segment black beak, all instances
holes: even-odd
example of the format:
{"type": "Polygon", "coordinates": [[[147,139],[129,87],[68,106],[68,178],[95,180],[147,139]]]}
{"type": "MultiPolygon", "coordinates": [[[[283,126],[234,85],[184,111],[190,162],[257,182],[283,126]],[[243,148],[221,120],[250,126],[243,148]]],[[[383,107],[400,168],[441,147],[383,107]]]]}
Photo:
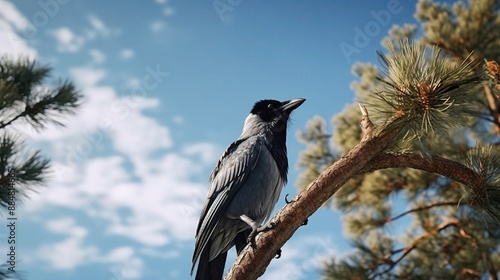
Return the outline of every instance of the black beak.
{"type": "Polygon", "coordinates": [[[302,98],[296,98],[298,99],[294,99],[282,102],[281,104],[282,104],[280,108],[283,112],[285,112],[289,114],[294,110],[299,107],[302,103],[304,103],[306,99],[302,98]]]}

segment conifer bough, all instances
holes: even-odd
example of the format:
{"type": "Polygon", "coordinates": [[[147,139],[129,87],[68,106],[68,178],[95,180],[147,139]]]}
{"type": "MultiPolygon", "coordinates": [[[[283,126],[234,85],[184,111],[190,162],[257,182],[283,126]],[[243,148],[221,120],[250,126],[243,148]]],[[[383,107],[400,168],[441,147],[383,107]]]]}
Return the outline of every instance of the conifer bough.
{"type": "MultiPolygon", "coordinates": [[[[472,205],[485,210],[493,216],[499,217],[500,195],[495,195],[498,191],[495,185],[500,178],[500,171],[494,166],[500,166],[500,153],[485,153],[484,149],[475,149],[461,161],[439,157],[433,154],[433,147],[426,145],[425,137],[433,133],[445,133],[448,127],[466,126],[469,116],[476,116],[480,113],[474,105],[478,102],[477,93],[483,86],[486,80],[485,73],[476,62],[455,63],[440,57],[438,48],[428,48],[424,44],[402,41],[397,44],[391,43],[389,49],[389,56],[379,55],[386,68],[384,75],[379,78],[385,86],[383,90],[375,93],[376,98],[365,106],[360,105],[362,117],[361,124],[363,136],[358,144],[325,170],[301,192],[277,213],[271,221],[275,226],[257,237],[255,247],[247,246],[240,254],[224,279],[256,279],[262,275],[276,253],[302,224],[313,213],[355,175],[387,168],[406,167],[420,169],[441,175],[466,185],[475,199],[467,201],[472,205]],[[369,119],[368,110],[375,112],[377,126],[369,119]],[[416,153],[411,149],[413,142],[420,142],[420,148],[416,153]],[[486,162],[493,162],[490,167],[486,162]],[[391,150],[398,147],[397,152],[391,150]]],[[[457,223],[444,223],[444,229],[457,223]]]]}

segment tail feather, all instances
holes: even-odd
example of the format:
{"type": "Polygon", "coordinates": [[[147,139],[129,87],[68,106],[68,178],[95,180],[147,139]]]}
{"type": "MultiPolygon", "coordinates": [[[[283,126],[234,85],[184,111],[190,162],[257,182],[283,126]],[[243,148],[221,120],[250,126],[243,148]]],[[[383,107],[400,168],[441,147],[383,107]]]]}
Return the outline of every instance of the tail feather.
{"type": "Polygon", "coordinates": [[[235,243],[237,254],[238,256],[242,250],[246,247],[248,238],[251,233],[252,229],[248,229],[241,232],[239,232],[235,238],[235,243]]]}
{"type": "Polygon", "coordinates": [[[227,252],[222,253],[215,258],[211,261],[209,261],[210,249],[209,243],[207,245],[201,254],[198,264],[197,272],[196,273],[195,280],[221,280],[223,276],[227,254],[227,252]]]}

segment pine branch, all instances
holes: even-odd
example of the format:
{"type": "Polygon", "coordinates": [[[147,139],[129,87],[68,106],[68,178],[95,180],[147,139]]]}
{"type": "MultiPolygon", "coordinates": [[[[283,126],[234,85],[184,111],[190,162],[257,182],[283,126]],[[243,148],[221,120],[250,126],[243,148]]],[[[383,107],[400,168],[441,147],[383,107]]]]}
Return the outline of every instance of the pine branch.
{"type": "Polygon", "coordinates": [[[12,198],[12,194],[8,187],[12,185],[16,195],[13,196],[17,199],[21,199],[21,197],[27,195],[26,191],[32,189],[35,185],[39,185],[45,182],[50,161],[42,156],[40,151],[36,151],[31,153],[24,152],[25,146],[23,142],[19,138],[4,134],[0,136],[0,187],[0,208],[7,208],[12,198]]]}
{"type": "Polygon", "coordinates": [[[494,128],[498,136],[500,137],[500,114],[498,106],[498,99],[496,98],[495,97],[491,91],[490,87],[488,85],[484,85],[484,90],[488,106],[489,111],[492,117],[492,121],[494,124],[494,128]]]}
{"type": "Polygon", "coordinates": [[[79,107],[82,96],[71,82],[67,81],[60,82],[59,85],[52,88],[43,85],[44,80],[49,76],[50,68],[45,66],[38,66],[36,62],[27,60],[12,61],[4,57],[0,59],[0,111],[3,111],[0,115],[4,119],[0,121],[0,129],[3,129],[18,120],[24,118],[36,129],[43,128],[45,124],[51,122],[61,126],[63,124],[55,118],[61,113],[69,114],[74,113],[76,108],[79,107]]]}
{"type": "Polygon", "coordinates": [[[373,158],[371,162],[362,169],[359,173],[365,173],[388,168],[397,168],[404,167],[417,169],[434,173],[444,176],[468,186],[479,188],[484,186],[484,180],[479,175],[469,168],[457,162],[437,156],[432,156],[424,158],[422,155],[409,153],[385,152],[387,153],[382,153],[373,158]]]}
{"type": "Polygon", "coordinates": [[[411,213],[428,210],[435,207],[446,206],[458,206],[460,202],[458,201],[448,201],[450,202],[443,201],[445,202],[440,202],[434,203],[420,207],[414,208],[404,212],[394,217],[390,218],[387,222],[391,222],[401,218],[411,213]]]}
{"type": "Polygon", "coordinates": [[[490,255],[485,252],[483,252],[483,258],[486,264],[489,274],[489,279],[492,280],[498,280],[497,271],[495,268],[490,256],[490,255]]]}
{"type": "Polygon", "coordinates": [[[9,121],[5,122],[0,122],[0,129],[2,129],[6,127],[14,122],[20,118],[24,117],[29,113],[26,110],[11,119],[9,121]]]}
{"type": "Polygon", "coordinates": [[[373,275],[368,279],[374,279],[379,276],[383,275],[389,272],[419,245],[422,241],[434,235],[451,226],[458,226],[460,222],[458,219],[452,219],[442,223],[433,230],[425,233],[421,235],[417,238],[410,244],[404,248],[393,251],[386,259],[390,263],[389,267],[384,270],[373,275]],[[390,258],[396,254],[401,252],[403,253],[399,258],[394,261],[391,261],[390,258]]]}

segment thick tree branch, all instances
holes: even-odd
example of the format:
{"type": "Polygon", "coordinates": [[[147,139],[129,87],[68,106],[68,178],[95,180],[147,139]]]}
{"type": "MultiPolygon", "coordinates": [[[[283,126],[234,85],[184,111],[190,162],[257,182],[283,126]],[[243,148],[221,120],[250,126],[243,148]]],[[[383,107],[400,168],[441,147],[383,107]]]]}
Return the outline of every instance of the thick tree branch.
{"type": "Polygon", "coordinates": [[[363,116],[361,124],[364,131],[364,135],[360,142],[354,148],[325,170],[305,189],[288,204],[280,210],[272,220],[275,226],[257,237],[255,247],[247,246],[240,254],[224,279],[235,279],[239,280],[256,279],[264,273],[266,268],[277,252],[310,215],[322,206],[340,187],[361,170],[376,156],[392,143],[400,131],[401,124],[396,121],[388,124],[377,133],[376,129],[370,121],[366,110],[361,107],[363,116]]]}
{"type": "Polygon", "coordinates": [[[417,169],[441,175],[471,187],[474,188],[479,188],[484,186],[484,180],[471,169],[455,161],[437,156],[432,156],[425,158],[418,154],[407,153],[385,152],[387,153],[380,154],[373,158],[370,163],[363,168],[360,173],[365,173],[377,170],[391,168],[398,168],[403,167],[417,169]]]}

